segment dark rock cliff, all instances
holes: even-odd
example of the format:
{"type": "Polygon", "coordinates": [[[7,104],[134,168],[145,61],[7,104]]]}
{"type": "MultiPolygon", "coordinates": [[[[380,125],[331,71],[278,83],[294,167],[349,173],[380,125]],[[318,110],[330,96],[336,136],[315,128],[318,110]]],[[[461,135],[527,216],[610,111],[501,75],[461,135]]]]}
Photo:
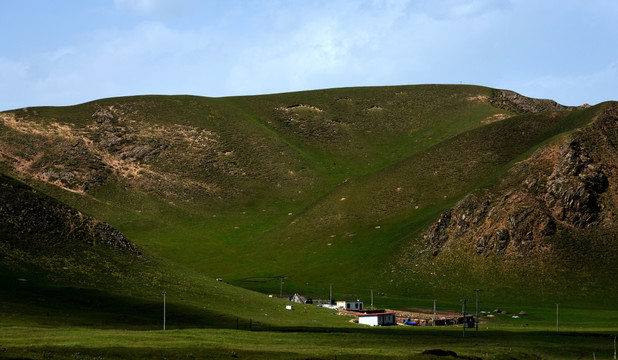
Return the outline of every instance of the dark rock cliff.
{"type": "Polygon", "coordinates": [[[553,215],[557,220],[562,221],[574,226],[583,228],[595,222],[603,205],[599,200],[599,195],[605,191],[609,185],[607,177],[598,165],[592,162],[588,153],[578,141],[572,141],[561,147],[560,158],[547,182],[547,191],[546,202],[553,215]]]}
{"type": "Polygon", "coordinates": [[[121,233],[110,225],[87,216],[49,197],[42,195],[35,190],[19,182],[5,176],[0,176],[0,232],[2,236],[0,243],[6,249],[16,249],[33,254],[42,253],[60,253],[83,245],[92,246],[108,246],[143,258],[139,248],[131,242],[121,233]]]}
{"type": "Polygon", "coordinates": [[[522,179],[517,183],[507,186],[500,192],[478,192],[465,198],[449,210],[442,213],[440,217],[424,234],[425,251],[435,257],[447,248],[474,252],[479,255],[506,255],[518,257],[549,250],[551,246],[548,240],[560,228],[584,229],[600,226],[612,227],[615,221],[616,213],[605,208],[616,209],[616,189],[617,183],[616,158],[618,139],[618,106],[612,104],[585,130],[575,134],[561,145],[555,145],[542,148],[529,159],[516,165],[511,171],[510,177],[522,179]],[[590,152],[594,148],[594,157],[590,152]]]}

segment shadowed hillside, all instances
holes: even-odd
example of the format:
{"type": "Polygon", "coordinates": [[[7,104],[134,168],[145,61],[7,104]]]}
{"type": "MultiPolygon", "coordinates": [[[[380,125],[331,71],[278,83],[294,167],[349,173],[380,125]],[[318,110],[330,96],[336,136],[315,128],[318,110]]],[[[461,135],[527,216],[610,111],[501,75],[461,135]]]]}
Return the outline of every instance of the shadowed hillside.
{"type": "Polygon", "coordinates": [[[329,312],[313,307],[296,314],[285,314],[284,301],[235,287],[195,273],[152,256],[146,256],[132,243],[113,227],[85,215],[11,178],[1,175],[0,180],[0,262],[1,276],[0,311],[3,326],[64,326],[158,330],[162,328],[163,291],[167,292],[167,328],[247,328],[252,320],[254,327],[307,326],[318,319],[320,323],[333,325],[346,323],[329,312]]]}

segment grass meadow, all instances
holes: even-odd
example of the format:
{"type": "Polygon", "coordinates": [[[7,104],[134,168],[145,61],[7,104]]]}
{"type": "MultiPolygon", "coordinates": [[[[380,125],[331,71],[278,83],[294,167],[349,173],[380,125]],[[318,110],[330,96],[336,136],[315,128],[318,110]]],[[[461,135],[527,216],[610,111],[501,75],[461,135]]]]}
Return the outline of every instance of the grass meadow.
{"type": "Polygon", "coordinates": [[[292,328],[278,328],[259,325],[249,329],[205,329],[139,330],[101,329],[81,327],[0,327],[1,359],[219,359],[230,358],[265,359],[454,359],[423,353],[432,350],[450,351],[465,359],[594,359],[611,359],[613,355],[613,341],[618,332],[616,325],[617,311],[605,311],[597,314],[574,309],[564,309],[559,332],[555,326],[555,314],[549,309],[535,310],[527,318],[515,319],[506,316],[492,319],[482,318],[477,337],[473,329],[466,329],[465,338],[461,327],[411,327],[397,326],[373,328],[357,324],[292,328]]]}

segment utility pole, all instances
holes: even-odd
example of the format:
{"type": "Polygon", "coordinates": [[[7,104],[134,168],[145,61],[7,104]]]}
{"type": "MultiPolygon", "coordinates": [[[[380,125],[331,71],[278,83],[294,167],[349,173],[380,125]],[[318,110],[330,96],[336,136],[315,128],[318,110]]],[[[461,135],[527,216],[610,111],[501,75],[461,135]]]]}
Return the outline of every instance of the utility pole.
{"type": "Polygon", "coordinates": [[[479,319],[479,292],[481,292],[484,290],[480,289],[475,289],[476,297],[476,311],[475,332],[475,336],[478,337],[479,319]]]}
{"type": "Polygon", "coordinates": [[[432,326],[435,326],[436,318],[436,301],[434,298],[433,303],[433,313],[432,326]]]}
{"type": "Polygon", "coordinates": [[[163,331],[167,330],[166,329],[166,291],[163,291],[163,331]]]}
{"type": "Polygon", "coordinates": [[[461,299],[462,305],[463,327],[463,337],[465,337],[466,319],[466,302],[469,300],[467,299],[461,299]]]}
{"type": "Polygon", "coordinates": [[[374,310],[374,304],[373,289],[371,289],[371,310],[374,310]]]}
{"type": "Polygon", "coordinates": [[[280,298],[284,297],[282,296],[283,294],[283,281],[284,277],[280,277],[280,298]]]}
{"type": "Polygon", "coordinates": [[[333,305],[333,297],[332,286],[332,282],[330,285],[330,292],[329,301],[329,305],[333,305]]]}
{"type": "Polygon", "coordinates": [[[556,303],[556,332],[559,332],[559,303],[556,303]]]}

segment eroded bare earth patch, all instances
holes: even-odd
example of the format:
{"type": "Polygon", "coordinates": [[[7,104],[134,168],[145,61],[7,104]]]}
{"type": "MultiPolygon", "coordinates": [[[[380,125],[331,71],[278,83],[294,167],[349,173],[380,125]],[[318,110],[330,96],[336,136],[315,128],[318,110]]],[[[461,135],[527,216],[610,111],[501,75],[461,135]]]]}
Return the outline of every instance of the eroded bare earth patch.
{"type": "Polygon", "coordinates": [[[92,115],[90,124],[82,128],[53,119],[36,122],[12,113],[0,113],[0,126],[4,127],[2,141],[0,145],[0,161],[7,163],[14,171],[70,191],[83,194],[103,184],[112,178],[144,191],[162,192],[168,197],[181,197],[187,193],[212,193],[221,189],[216,183],[204,177],[192,176],[191,172],[179,171],[179,167],[196,167],[209,173],[227,176],[242,176],[246,174],[235,159],[234,151],[228,149],[217,133],[211,130],[187,125],[152,125],[148,122],[140,121],[140,113],[129,105],[118,105],[98,108],[92,115]]]}

